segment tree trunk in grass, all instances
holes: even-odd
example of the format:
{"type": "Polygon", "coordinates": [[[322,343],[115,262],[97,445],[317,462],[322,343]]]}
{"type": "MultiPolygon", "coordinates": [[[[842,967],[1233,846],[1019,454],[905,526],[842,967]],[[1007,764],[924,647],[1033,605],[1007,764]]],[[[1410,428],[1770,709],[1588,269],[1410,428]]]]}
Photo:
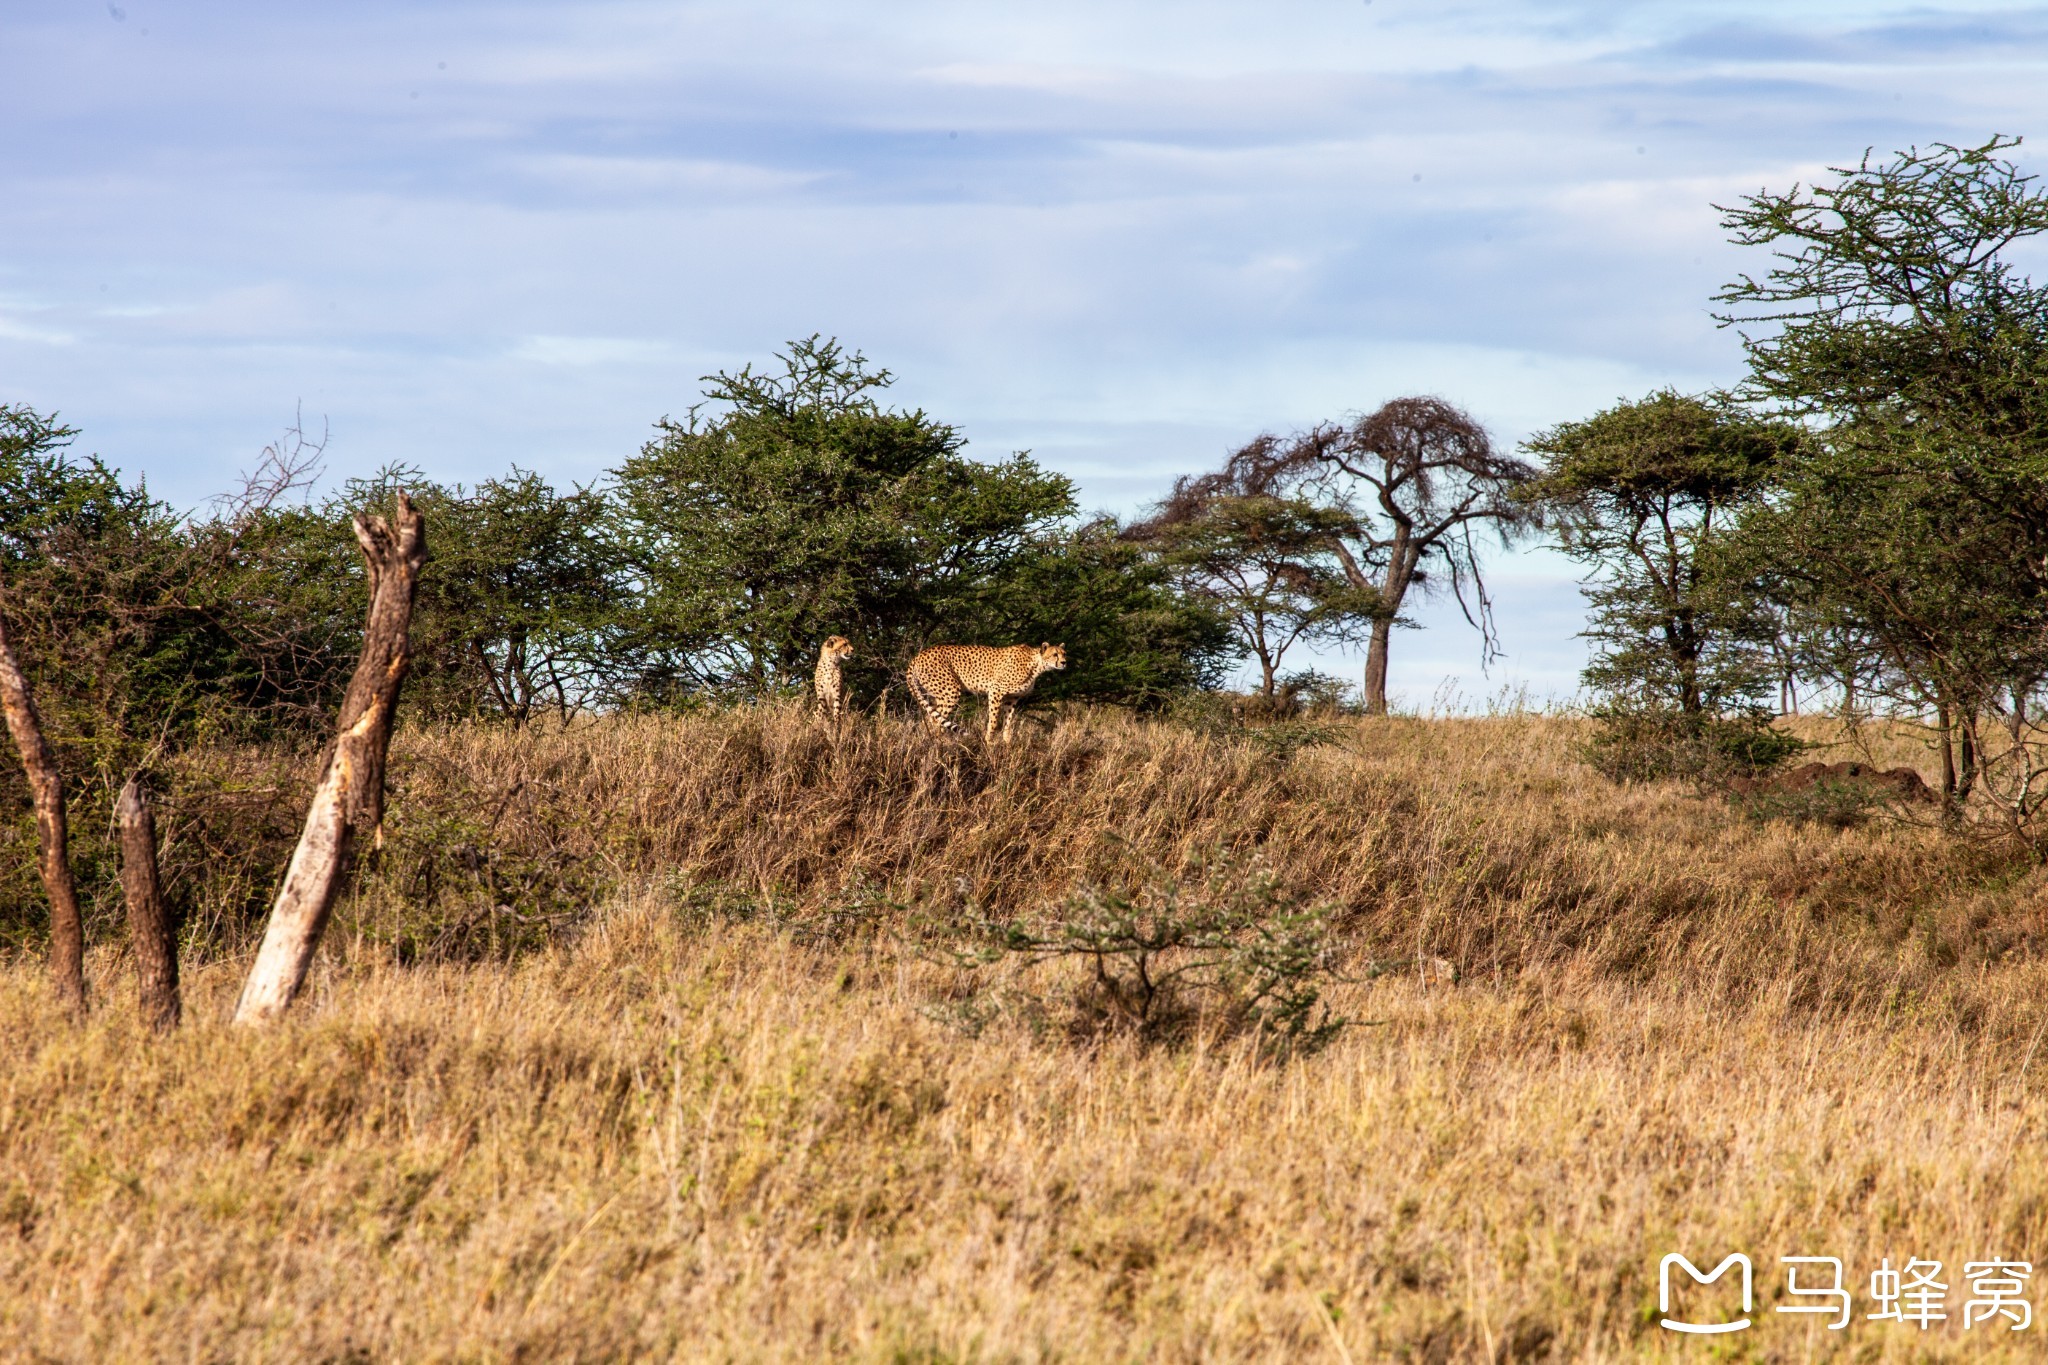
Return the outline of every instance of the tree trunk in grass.
{"type": "Polygon", "coordinates": [[[368,571],[370,602],[363,651],[340,711],[337,740],[328,758],[234,1018],[238,1025],[273,1020],[289,1006],[302,984],[346,872],[356,839],[381,823],[385,763],[399,689],[409,662],[409,622],[419,571],[427,556],[422,519],[405,494],[398,494],[395,525],[381,517],[357,515],[354,525],[368,571]]]}
{"type": "Polygon", "coordinates": [[[45,738],[29,686],[12,649],[4,621],[0,619],[0,706],[27,773],[36,817],[39,855],[38,867],[50,904],[50,968],[59,1003],[74,1016],[85,1013],[86,1001],[82,970],[82,921],[67,855],[67,828],[62,785],[55,758],[45,738]]]}
{"type": "Polygon", "coordinates": [[[121,845],[121,874],[137,968],[139,1006],[144,1017],[159,1033],[176,1029],[181,1017],[175,934],[163,902],[158,874],[156,835],[147,794],[138,777],[131,777],[122,789],[116,809],[121,845]]]}

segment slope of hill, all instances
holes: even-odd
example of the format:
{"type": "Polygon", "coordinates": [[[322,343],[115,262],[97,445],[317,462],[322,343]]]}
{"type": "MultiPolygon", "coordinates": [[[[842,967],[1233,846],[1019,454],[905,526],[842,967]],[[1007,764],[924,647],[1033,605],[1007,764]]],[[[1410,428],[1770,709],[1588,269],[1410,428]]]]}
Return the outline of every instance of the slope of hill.
{"type": "Polygon", "coordinates": [[[1571,719],[1334,721],[1319,734],[1212,735],[1111,717],[1067,717],[994,762],[885,722],[833,744],[797,713],[767,709],[666,720],[622,719],[545,734],[462,729],[401,735],[387,844],[334,928],[304,1007],[275,1031],[238,1033],[222,1022],[244,967],[231,932],[188,971],[187,1027],[161,1042],[140,1030],[118,948],[92,954],[96,1015],[76,1030],[53,1018],[35,959],[0,963],[0,1338],[36,1359],[1028,1359],[1629,1360],[1702,1348],[1656,1326],[1659,1258],[1747,1253],[1757,1269],[1756,1325],[1721,1346],[1752,1358],[2031,1359],[2034,1333],[1962,1322],[1966,1263],[2048,1250],[2042,875],[1999,854],[1881,816],[1857,827],[1765,822],[1675,787],[1612,788],[1573,761],[1571,719]],[[1219,1015],[1162,1042],[1088,1016],[1089,962],[958,964],[977,921],[1056,913],[1078,889],[1171,881],[1199,858],[1329,911],[1324,1000],[1352,1022],[1322,1049],[1289,1051],[1219,1015]],[[1918,1257],[1945,1262],[1949,1319],[1930,1330],[1865,1319],[1869,1272],[1918,1257]],[[1787,1306],[1781,1255],[1842,1257],[1857,1319],[1841,1333],[1787,1306]],[[1398,965],[1439,956],[1458,967],[1456,984],[1398,965]]]}

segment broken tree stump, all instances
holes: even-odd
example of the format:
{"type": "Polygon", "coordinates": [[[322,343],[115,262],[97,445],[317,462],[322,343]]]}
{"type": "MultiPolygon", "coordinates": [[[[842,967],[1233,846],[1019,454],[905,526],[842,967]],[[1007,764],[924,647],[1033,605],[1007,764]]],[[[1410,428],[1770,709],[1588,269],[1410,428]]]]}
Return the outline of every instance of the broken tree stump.
{"type": "Polygon", "coordinates": [[[175,931],[163,900],[158,872],[156,835],[148,795],[138,777],[131,776],[121,791],[116,809],[121,851],[121,879],[125,893],[132,944],[136,961],[140,1013],[159,1032],[173,1031],[180,1022],[181,1011],[175,931]]]}
{"type": "Polygon", "coordinates": [[[362,654],[341,707],[337,733],[272,911],[261,946],[233,1016],[236,1024],[256,1024],[275,1019],[288,1007],[300,989],[348,867],[356,839],[381,823],[385,766],[399,689],[409,662],[409,623],[419,571],[427,557],[422,518],[405,494],[398,493],[394,520],[358,514],[353,526],[367,566],[370,602],[362,654]]]}

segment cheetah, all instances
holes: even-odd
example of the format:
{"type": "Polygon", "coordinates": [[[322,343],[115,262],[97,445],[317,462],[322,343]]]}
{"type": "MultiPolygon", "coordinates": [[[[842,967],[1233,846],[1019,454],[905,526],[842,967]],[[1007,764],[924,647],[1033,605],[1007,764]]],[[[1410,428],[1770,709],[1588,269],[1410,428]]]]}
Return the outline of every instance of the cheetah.
{"type": "Polygon", "coordinates": [[[914,657],[906,671],[906,683],[935,734],[956,729],[952,716],[965,691],[987,697],[986,740],[994,742],[1000,729],[1005,743],[1012,738],[1018,705],[1033,689],[1040,674],[1067,667],[1064,645],[1045,643],[1037,647],[937,646],[922,651],[914,657]]]}
{"type": "Polygon", "coordinates": [[[836,635],[827,639],[821,648],[813,679],[816,700],[821,714],[836,729],[842,722],[847,710],[845,686],[842,674],[843,662],[855,654],[854,648],[845,637],[836,635]]]}

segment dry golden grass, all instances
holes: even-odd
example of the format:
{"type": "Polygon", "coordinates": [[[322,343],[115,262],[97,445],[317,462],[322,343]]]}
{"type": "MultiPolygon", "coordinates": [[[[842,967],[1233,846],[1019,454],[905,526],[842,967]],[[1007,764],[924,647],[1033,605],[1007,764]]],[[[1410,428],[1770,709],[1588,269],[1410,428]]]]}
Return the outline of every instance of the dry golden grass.
{"type": "Polygon", "coordinates": [[[994,763],[886,724],[834,745],[792,712],[758,711],[680,720],[620,720],[540,736],[466,730],[402,735],[387,860],[337,926],[303,1009],[271,1033],[224,1026],[243,963],[228,956],[191,969],[186,1029],[159,1043],[140,1031],[115,949],[92,956],[97,1014],[81,1029],[54,1021],[36,961],[0,964],[0,1353],[32,1359],[526,1360],[648,1358],[959,1360],[2039,1359],[2042,1332],[1961,1331],[1963,1261],[2048,1252],[2041,875],[1921,828],[1763,825],[1676,788],[1612,789],[1571,760],[1575,723],[1561,718],[1343,723],[1340,743],[1279,760],[1256,745],[1109,718],[1070,717],[994,763]],[[972,1036],[943,1021],[962,975],[897,931],[981,906],[1024,911],[1221,846],[1339,914],[1347,960],[1441,954],[1465,973],[1451,988],[1396,975],[1335,985],[1332,1002],[1360,1023],[1316,1055],[1271,1058],[1254,1038],[1210,1036],[1180,1048],[1040,1036],[1009,1014],[972,1036]],[[600,906],[534,953],[472,962],[409,959],[406,915],[481,916],[430,874],[431,843],[481,838],[522,877],[605,888],[600,906]],[[1656,1261],[1671,1250],[1707,1265],[1740,1249],[1758,1266],[1756,1327],[1713,1343],[1656,1327],[1656,1261]],[[1862,1319],[1866,1275],[1884,1256],[1946,1262],[1951,1320],[1930,1332],[1862,1319]],[[1845,1333],[1781,1314],[1780,1254],[1843,1256],[1860,1315],[1845,1333]],[[850,901],[904,903],[833,939],[804,931],[850,901]],[[704,914],[699,887],[773,912],[704,914]]]}

